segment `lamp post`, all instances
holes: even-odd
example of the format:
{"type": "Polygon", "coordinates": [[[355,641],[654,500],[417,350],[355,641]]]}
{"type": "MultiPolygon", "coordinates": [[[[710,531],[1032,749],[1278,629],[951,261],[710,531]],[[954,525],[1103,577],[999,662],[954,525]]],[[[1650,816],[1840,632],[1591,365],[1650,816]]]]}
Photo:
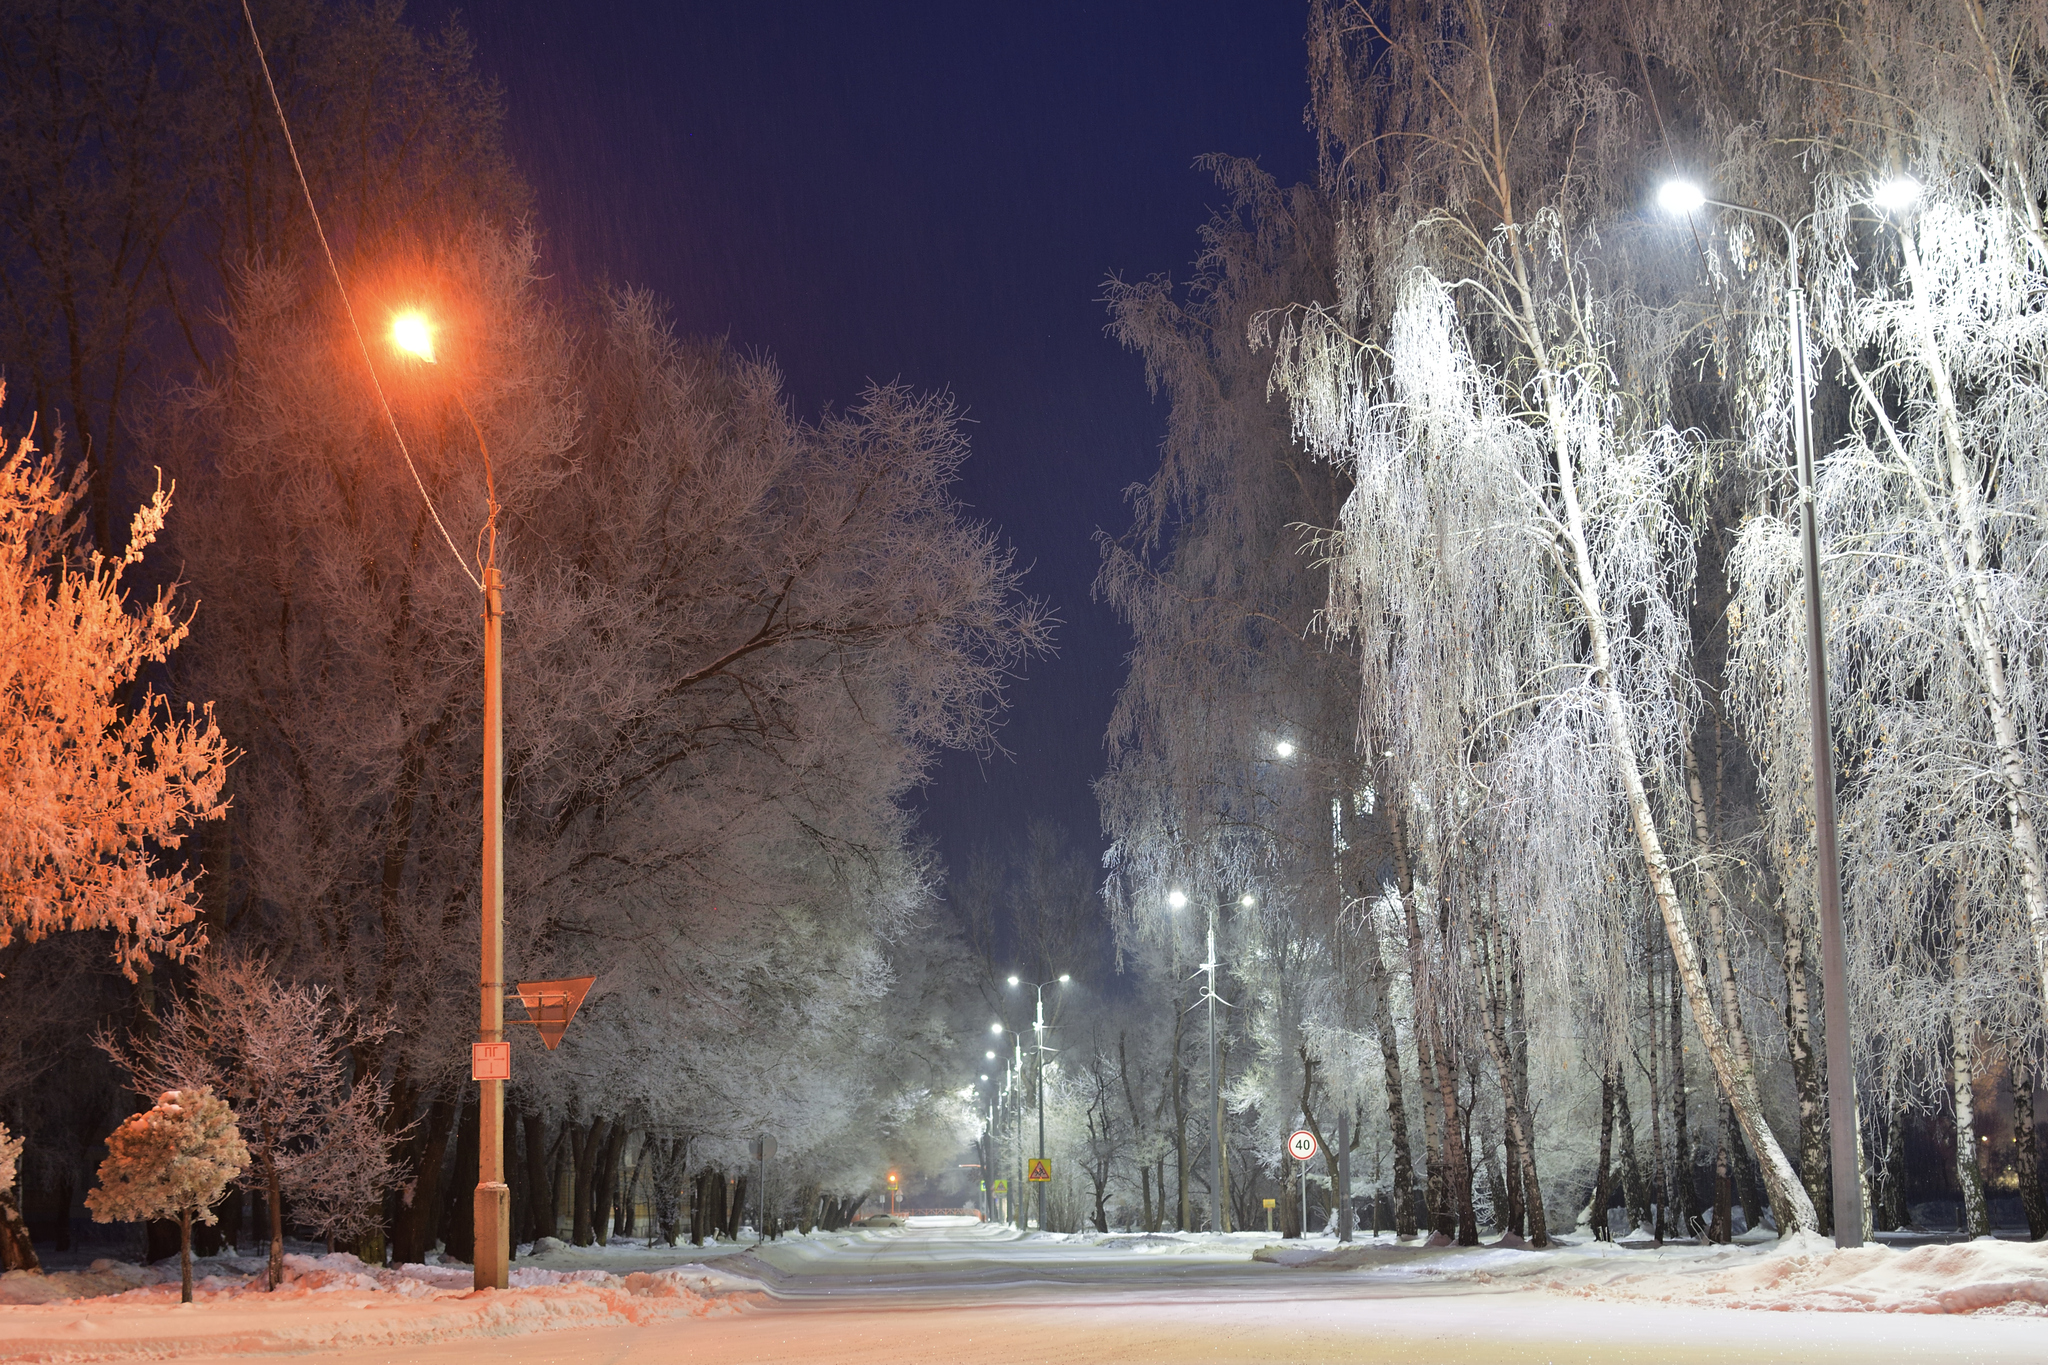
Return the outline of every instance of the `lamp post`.
{"type": "MultiPolygon", "coordinates": [[[[488,1045],[504,1043],[502,734],[501,673],[502,639],[502,580],[495,562],[498,505],[490,456],[479,424],[458,391],[453,394],[476,436],[484,466],[487,499],[486,556],[481,579],[485,603],[480,995],[479,1043],[488,1045]]],[[[509,1189],[504,1178],[504,1078],[479,1079],[479,1180],[474,1193],[474,1289],[506,1289],[509,1281],[509,1189]]],[[[404,313],[393,320],[392,341],[396,348],[426,363],[436,363],[429,321],[418,313],[404,313]]]]}
{"type": "MultiPolygon", "coordinates": [[[[1205,961],[1199,965],[1206,975],[1204,994],[1207,1006],[1207,1042],[1210,1079],[1212,1132],[1211,1141],[1211,1229],[1220,1232],[1230,1232],[1223,1180],[1224,1115],[1220,1091],[1220,1067],[1217,1032],[1216,1002],[1216,971],[1219,965],[1216,949],[1216,910],[1212,899],[1208,912],[1205,961]]],[[[1186,907],[1188,897],[1177,888],[1169,893],[1168,904],[1175,912],[1186,907]]],[[[1293,746],[1283,743],[1286,753],[1291,754],[1293,746]]],[[[1253,903],[1248,894],[1243,903],[1253,903]]]]}
{"type": "MultiPolygon", "coordinates": [[[[1043,1082],[1046,1025],[1043,994],[1045,986],[1069,983],[1070,975],[1063,973],[1053,982],[1023,983],[1018,976],[1012,975],[1007,979],[1012,988],[1029,983],[1036,993],[1036,1011],[1034,1023],[1036,1068],[1035,1083],[1037,1102],[1037,1159],[1043,1161],[1045,1157],[1045,1112],[1043,1082]]],[[[1038,1191],[1038,1225],[1041,1232],[1046,1231],[1046,1182],[1040,1181],[1038,1191]]]]}
{"type": "MultiPolygon", "coordinates": [[[[1847,1002],[1845,933],[1840,902],[1840,872],[1818,539],[1804,291],[1801,283],[1796,225],[1766,209],[1708,198],[1696,184],[1676,179],[1663,186],[1657,198],[1667,212],[1686,214],[1706,205],[1770,220],[1783,231],[1787,245],[1789,361],[1793,387],[1792,417],[1803,563],[1809,671],[1809,717],[1816,846],[1816,892],[1822,944],[1823,1011],[1830,1140],[1833,1236],[1838,1248],[1862,1246],[1863,1202],[1856,1136],[1856,1109],[1847,1002]]],[[[1913,195],[1900,189],[1903,182],[1891,182],[1879,190],[1878,201],[1885,207],[1903,206],[1913,195]]]]}

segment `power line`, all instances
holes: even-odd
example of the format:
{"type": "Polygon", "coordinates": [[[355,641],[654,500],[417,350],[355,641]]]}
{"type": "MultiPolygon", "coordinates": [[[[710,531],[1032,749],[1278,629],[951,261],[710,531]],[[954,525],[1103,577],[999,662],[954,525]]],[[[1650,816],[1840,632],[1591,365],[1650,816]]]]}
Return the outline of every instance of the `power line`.
{"type": "Polygon", "coordinates": [[[464,574],[481,593],[484,584],[470,570],[440,516],[410,454],[375,369],[373,361],[330,247],[269,68],[248,1],[242,0],[242,7],[265,81],[276,112],[323,251],[381,407],[403,457],[436,526],[464,574]]]}

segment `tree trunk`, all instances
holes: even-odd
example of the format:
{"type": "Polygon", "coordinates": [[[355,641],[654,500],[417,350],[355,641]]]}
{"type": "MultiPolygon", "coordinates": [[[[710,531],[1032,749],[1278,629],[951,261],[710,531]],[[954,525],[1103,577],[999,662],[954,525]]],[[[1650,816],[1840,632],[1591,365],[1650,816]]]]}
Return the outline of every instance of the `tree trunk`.
{"type": "Polygon", "coordinates": [[[1186,1070],[1184,1065],[1183,1044],[1185,1013],[1179,994],[1173,1000],[1174,1022],[1172,1049],[1172,1096],[1175,1124],[1175,1155],[1177,1176],[1178,1230],[1184,1232],[1191,1231],[1191,1211],[1189,1181],[1189,1160],[1187,1138],[1186,1070]]]}
{"type": "Polygon", "coordinates": [[[281,1283],[283,1270],[283,1203],[279,1175],[274,1161],[266,1162],[267,1206],[270,1225],[270,1242],[266,1278],[266,1292],[274,1292],[281,1283]]]}
{"type": "MultiPolygon", "coordinates": [[[[1118,1060],[1119,1076],[1131,1124],[1130,1147],[1142,1150],[1145,1136],[1140,1109],[1136,1101],[1127,1058],[1126,1032],[1118,1031],[1118,1060]]],[[[1147,1232],[1156,1231],[1153,1215],[1152,1192],[1148,1169],[1141,1159],[1137,1164],[1140,1176],[1142,1213],[1141,1225],[1147,1232]]]]}
{"type": "Polygon", "coordinates": [[[466,1094],[461,1103],[460,1119],[456,1127],[455,1152],[442,1204],[441,1231],[445,1258],[468,1264],[474,1261],[475,1241],[474,1192],[479,1181],[480,1103],[466,1094]]]}
{"type": "Polygon", "coordinates": [[[1810,996],[1802,918],[1781,893],[1779,905],[1787,986],[1786,1017],[1787,1042],[1798,1101],[1801,1143],[1801,1180],[1810,1200],[1819,1211],[1818,1231],[1830,1232],[1832,1203],[1828,1191],[1828,1134],[1820,1062],[1812,1046],[1810,996]]]}
{"type": "Polygon", "coordinates": [[[1950,1016],[1951,1075],[1955,1138],[1955,1162],[1962,1206],[1963,1229],[1972,1238],[1989,1234],[1989,1215],[1974,1121],[1974,1059],[1976,1022],[1967,1009],[1965,992],[1969,983],[1971,951],[1967,898],[1958,891],[1951,890],[1951,910],[1954,938],[1951,952],[1952,988],[1950,1016]]]}
{"type": "Polygon", "coordinates": [[[1399,1047],[1391,1006],[1391,975],[1386,967],[1376,929],[1369,923],[1361,936],[1364,945],[1365,965],[1373,998],[1373,1019],[1380,1049],[1393,1150],[1394,1210],[1395,1233],[1400,1238],[1414,1237],[1417,1228],[1414,1201],[1413,1164],[1399,1047]]]}
{"type": "Polygon", "coordinates": [[[25,1271],[40,1274],[42,1268],[32,1245],[28,1229],[22,1217],[12,1189],[0,1185],[0,1272],[25,1271]]]}
{"type": "Polygon", "coordinates": [[[192,1255],[191,1233],[193,1209],[189,1206],[180,1210],[179,1218],[180,1232],[181,1302],[189,1305],[193,1300],[192,1255]]]}
{"type": "Polygon", "coordinates": [[[2039,1141],[2035,1121],[2034,1091],[2036,1083],[2032,1052],[2023,1046],[2016,1052],[2011,1070],[2014,1104],[2015,1173],[2031,1240],[2038,1241],[2048,1238],[2048,1200],[2044,1200],[2039,1159],[2039,1141]]]}
{"type": "Polygon", "coordinates": [[[1665,1176],[1665,1154],[1662,1136],[1662,1108],[1660,1092],[1660,1050],[1658,1046],[1658,1013],[1655,992],[1655,955],[1653,950],[1651,969],[1645,975],[1650,997],[1649,1002],[1650,1043],[1648,1063],[1643,1065],[1648,1084],[1651,1125],[1650,1195],[1652,1214],[1651,1230],[1654,1244],[1661,1246],[1665,1237],[1669,1203],[1668,1186],[1665,1176]]]}
{"type": "Polygon", "coordinates": [[[535,1241],[544,1236],[556,1236],[556,1202],[551,1163],[547,1159],[544,1118],[536,1113],[523,1113],[520,1117],[523,1134],[524,1158],[529,1192],[527,1202],[527,1241],[535,1241]]]}
{"type": "MultiPolygon", "coordinates": [[[[413,1152],[413,1188],[411,1201],[399,1210],[392,1235],[393,1259],[396,1264],[421,1263],[434,1242],[440,1205],[440,1190],[448,1138],[456,1116],[454,1108],[447,1100],[435,1099],[429,1106],[426,1125],[413,1152]]],[[[277,1185],[272,1178],[269,1191],[273,1225],[274,1253],[281,1268],[281,1232],[277,1227],[277,1185]]]]}
{"type": "Polygon", "coordinates": [[[1650,1220],[1650,1194],[1643,1176],[1625,1078],[1617,1061],[1615,1081],[1615,1097],[1622,1148],[1621,1163],[1625,1204],[1631,1223],[1631,1232],[1646,1226],[1650,1220]]]}
{"type": "Polygon", "coordinates": [[[572,1203],[573,1230],[572,1239],[574,1246],[588,1246],[593,1244],[593,1199],[595,1180],[608,1125],[603,1118],[593,1118],[580,1127],[572,1128],[571,1151],[574,1169],[572,1203]]]}
{"type": "Polygon", "coordinates": [[[1718,1128],[1715,1168],[1713,1216],[1708,1233],[1708,1242],[1723,1244],[1732,1243],[1732,1183],[1729,1153],[1729,1130],[1732,1126],[1732,1118],[1726,1115],[1725,1105],[1718,1128]]]}
{"type": "Polygon", "coordinates": [[[1456,1230],[1446,1166],[1442,1111],[1428,1002],[1429,996],[1426,951],[1415,903],[1412,857],[1408,842],[1405,806],[1390,800],[1388,814],[1393,836],[1398,891],[1402,904],[1407,941],[1413,1023],[1425,1141],[1425,1211],[1432,1231],[1449,1236],[1456,1230]]]}
{"type": "Polygon", "coordinates": [[[1684,1032],[1676,978],[1676,966],[1673,962],[1670,975],[1668,1034],[1672,1098],[1673,1142],[1672,1201],[1678,1235],[1693,1236],[1695,1221],[1700,1210],[1694,1180],[1693,1157],[1688,1129],[1684,1032]]]}
{"type": "Polygon", "coordinates": [[[1549,1244],[1533,1152],[1533,1129],[1525,1107],[1523,1087],[1518,1083],[1516,1049],[1508,1033],[1514,969],[1507,946],[1509,934],[1501,919],[1496,887],[1491,911],[1482,900],[1467,921],[1476,928],[1475,963],[1481,977],[1482,1033],[1500,1079],[1509,1169],[1506,1185],[1506,1230],[1521,1236],[1525,1225],[1532,1245],[1542,1247],[1549,1244]]]}
{"type": "MultiPolygon", "coordinates": [[[[1903,260],[1913,284],[1911,302],[1923,363],[1936,401],[1947,459],[1948,490],[1963,541],[1964,572],[1959,572],[1947,536],[1939,536],[1946,574],[1959,616],[1957,627],[1975,653],[1996,744],[1997,770],[2006,809],[2006,829],[2018,867],[2035,956],[2036,986],[2044,1013],[2048,1013],[2048,867],[2031,807],[2026,737],[2022,735],[2006,669],[2006,646],[1994,630],[1988,569],[1992,556],[1985,529],[1982,501],[1985,478],[1965,438],[1953,383],[1940,349],[1936,325],[1926,306],[1928,285],[1911,231],[1897,233],[1903,260]]],[[[1948,520],[1936,514],[1929,524],[1941,528],[1948,520]]]]}
{"type": "Polygon", "coordinates": [[[1615,1063],[1611,1060],[1603,1067],[1601,1122],[1595,1185],[1592,1197],[1589,1223],[1594,1239],[1604,1241],[1613,1241],[1609,1211],[1611,1200],[1612,1162],[1612,1144],[1615,1115],[1615,1063]]]}
{"type": "Polygon", "coordinates": [[[600,1143],[592,1143],[596,1148],[591,1176],[590,1215],[592,1239],[597,1246],[607,1245],[611,1235],[620,1163],[629,1131],[624,1122],[613,1122],[600,1143]]]}
{"type": "MultiPolygon", "coordinates": [[[[1573,451],[1565,444],[1563,401],[1552,371],[1544,386],[1565,536],[1570,549],[1574,592],[1581,606],[1594,682],[1600,696],[1609,749],[1673,956],[1679,966],[1693,1020],[1723,1091],[1758,1157],[1783,1229],[1813,1230],[1818,1227],[1812,1199],[1795,1182],[1791,1166],[1766,1123],[1753,1072],[1740,1067],[1714,1009],[1642,776],[1637,744],[1617,679],[1600,578],[1594,570],[1584,516],[1576,488],[1573,451]]],[[[1525,310],[1532,337],[1542,336],[1525,297],[1525,310]]],[[[1539,367],[1548,371],[1548,361],[1539,357],[1539,367]]]]}
{"type": "Polygon", "coordinates": [[[728,1241],[736,1241],[739,1236],[744,1217],[749,1178],[744,1172],[734,1181],[726,1214],[725,1236],[728,1241]]]}

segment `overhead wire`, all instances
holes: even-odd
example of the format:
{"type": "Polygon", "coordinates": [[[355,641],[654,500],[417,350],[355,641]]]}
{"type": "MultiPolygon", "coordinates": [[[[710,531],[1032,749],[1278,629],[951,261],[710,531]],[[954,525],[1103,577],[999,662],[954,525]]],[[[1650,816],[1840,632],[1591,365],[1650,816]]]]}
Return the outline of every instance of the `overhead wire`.
{"type": "Polygon", "coordinates": [[[484,584],[472,571],[442,520],[409,451],[377,373],[370,352],[330,246],[273,79],[248,0],[240,0],[256,54],[319,240],[377,397],[405,463],[436,526],[464,574],[481,593],[484,584]]]}

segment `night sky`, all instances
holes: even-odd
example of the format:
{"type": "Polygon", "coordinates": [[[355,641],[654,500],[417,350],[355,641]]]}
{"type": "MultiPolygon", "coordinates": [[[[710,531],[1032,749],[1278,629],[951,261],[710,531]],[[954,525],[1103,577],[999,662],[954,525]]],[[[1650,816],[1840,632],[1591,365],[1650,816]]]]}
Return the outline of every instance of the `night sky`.
{"type": "MultiPolygon", "coordinates": [[[[463,7],[483,70],[505,87],[511,150],[536,190],[550,267],[571,290],[607,280],[650,286],[668,301],[680,332],[726,336],[744,352],[773,356],[802,412],[851,402],[870,379],[952,391],[973,425],[961,496],[1015,544],[1030,593],[1049,599],[1063,619],[1059,657],[1038,662],[1013,692],[1003,758],[948,757],[922,798],[924,824],[955,868],[977,840],[1006,843],[1030,816],[1050,816],[1099,846],[1099,821],[1091,790],[1128,636],[1091,594],[1096,532],[1128,525],[1122,490],[1153,470],[1165,412],[1146,395],[1140,362],[1104,335],[1103,278],[1188,273],[1200,226],[1222,193],[1192,161],[1208,151],[1253,157],[1286,183],[1310,177],[1314,146],[1305,126],[1305,9],[1297,3],[1073,4],[652,4],[509,0],[463,7]]],[[[437,25],[446,8],[422,6],[415,20],[437,25]]]]}

